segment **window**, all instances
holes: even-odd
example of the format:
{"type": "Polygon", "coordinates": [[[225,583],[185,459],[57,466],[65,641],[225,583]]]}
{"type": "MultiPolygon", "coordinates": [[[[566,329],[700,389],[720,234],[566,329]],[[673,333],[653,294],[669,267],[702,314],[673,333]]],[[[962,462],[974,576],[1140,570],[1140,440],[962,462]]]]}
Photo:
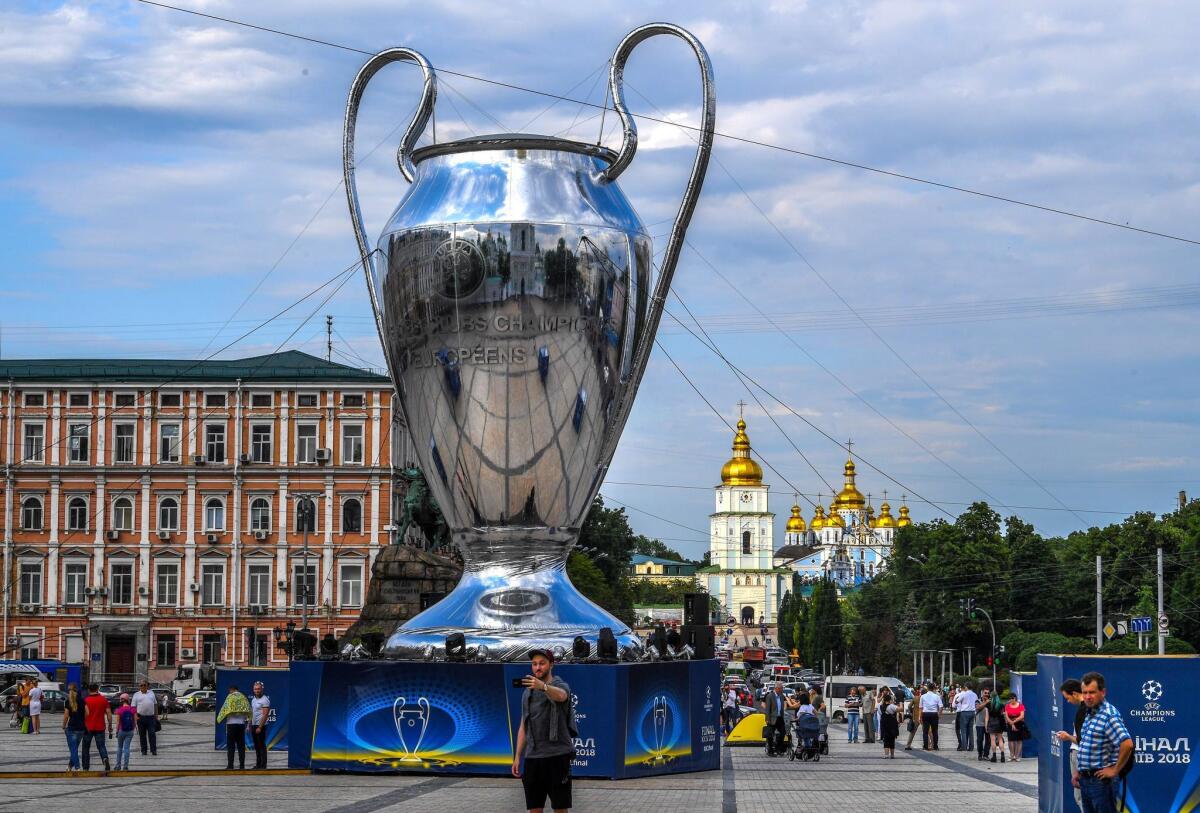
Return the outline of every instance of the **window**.
{"type": "Polygon", "coordinates": [[[40,424],[25,424],[23,428],[23,459],[27,462],[44,462],[44,426],[40,424]]]}
{"type": "Polygon", "coordinates": [[[247,589],[248,604],[252,607],[265,607],[271,605],[271,564],[261,563],[263,564],[250,564],[248,568],[247,589]]]}
{"type": "Polygon", "coordinates": [[[273,397],[271,393],[251,393],[251,407],[256,408],[271,408],[273,401],[273,397]]]}
{"type": "Polygon", "coordinates": [[[25,393],[23,403],[24,407],[45,407],[45,397],[44,393],[25,393]]]}
{"type": "Polygon", "coordinates": [[[86,423],[69,424],[69,437],[68,441],[69,457],[69,463],[89,463],[89,451],[90,425],[86,423]]]}
{"type": "Polygon", "coordinates": [[[177,393],[161,393],[159,396],[159,405],[163,408],[180,408],[182,403],[181,394],[177,393]]]}
{"type": "Polygon", "coordinates": [[[348,408],[362,408],[364,405],[364,396],[361,394],[347,394],[343,396],[343,407],[348,408]]]}
{"type": "Polygon", "coordinates": [[[248,664],[251,666],[265,666],[268,664],[269,650],[269,640],[267,635],[262,633],[255,633],[253,641],[249,641],[248,664]]]}
{"type": "Polygon", "coordinates": [[[71,407],[86,407],[90,406],[90,393],[70,393],[68,397],[68,405],[71,407]]]}
{"type": "Polygon", "coordinates": [[[179,602],[179,565],[175,562],[165,563],[161,562],[156,565],[156,604],[160,606],[177,606],[179,602]]]}
{"type": "Polygon", "coordinates": [[[205,454],[209,462],[220,463],[225,461],[225,426],[221,424],[207,424],[205,428],[205,454]]]}
{"type": "Polygon", "coordinates": [[[156,639],[156,665],[159,667],[173,667],[176,665],[177,643],[177,636],[173,634],[159,634],[156,639]]]}
{"type": "Polygon", "coordinates": [[[257,463],[272,463],[272,426],[268,424],[256,424],[251,426],[251,450],[252,460],[257,463]]]}
{"type": "Polygon", "coordinates": [[[340,586],[340,606],[349,607],[356,607],[362,604],[362,566],[358,564],[341,564],[340,569],[340,576],[339,580],[340,586]]]}
{"type": "Polygon", "coordinates": [[[43,528],[43,506],[41,498],[37,497],[24,497],[21,502],[21,529],[29,531],[41,531],[43,528]]]}
{"type": "Polygon", "coordinates": [[[69,562],[64,565],[64,584],[63,601],[65,605],[77,606],[86,604],[87,572],[87,564],[80,562],[69,562]]]}
{"type": "Polygon", "coordinates": [[[114,397],[114,406],[117,408],[123,408],[136,407],[136,394],[132,393],[117,393],[114,397]]]}
{"type": "Polygon", "coordinates": [[[222,408],[226,406],[226,393],[207,393],[205,396],[205,406],[212,408],[222,408]]]}
{"type": "Polygon", "coordinates": [[[361,502],[357,499],[348,499],[343,502],[342,509],[342,533],[361,533],[362,529],[362,509],[361,502]]]}
{"type": "Polygon", "coordinates": [[[133,507],[132,500],[128,498],[118,498],[113,502],[112,509],[112,529],[119,531],[133,531],[133,507]]]}
{"type": "Polygon", "coordinates": [[[114,605],[131,605],[133,598],[133,564],[128,562],[113,562],[110,567],[110,576],[109,595],[110,603],[114,605]]]}
{"type": "Polygon", "coordinates": [[[207,531],[224,531],[225,527],[225,507],[223,502],[217,498],[210,498],[205,503],[204,521],[205,519],[204,529],[207,531]]]}
{"type": "Polygon", "coordinates": [[[301,533],[306,531],[312,533],[316,533],[316,501],[311,497],[299,497],[296,499],[295,514],[296,513],[294,526],[296,531],[301,533]]]}
{"type": "Polygon", "coordinates": [[[296,606],[301,606],[306,602],[310,607],[317,603],[316,565],[293,564],[293,601],[296,606]]]}
{"type": "Polygon", "coordinates": [[[26,634],[20,636],[20,658],[23,660],[35,660],[40,659],[39,636],[35,634],[26,634]]]}
{"type": "Polygon", "coordinates": [[[317,439],[317,426],[313,424],[297,425],[296,463],[314,463],[316,459],[317,439]]]}
{"type": "Polygon", "coordinates": [[[180,424],[160,424],[159,461],[165,463],[174,463],[179,461],[181,448],[180,437],[180,424]]]}
{"type": "Polygon", "coordinates": [[[158,523],[158,529],[165,531],[174,531],[178,530],[179,524],[179,504],[177,499],[173,497],[166,497],[161,500],[159,504],[158,523]]]}
{"type": "Polygon", "coordinates": [[[299,408],[314,408],[318,406],[318,394],[297,394],[296,399],[296,406],[299,408]]]}
{"type": "Polygon", "coordinates": [[[114,463],[133,463],[135,452],[135,424],[125,423],[127,424],[116,424],[114,428],[114,463]]]}
{"type": "Polygon", "coordinates": [[[224,583],[225,575],[223,563],[206,563],[201,566],[202,606],[214,607],[223,606],[225,592],[224,583]]]}
{"type": "Polygon", "coordinates": [[[81,497],[73,497],[68,501],[67,512],[67,530],[72,531],[86,531],[89,523],[88,506],[87,501],[81,497]]]}
{"type": "Polygon", "coordinates": [[[41,606],[42,600],[42,561],[20,563],[18,600],[20,604],[35,605],[41,606]]]}
{"type": "Polygon", "coordinates": [[[342,464],[363,464],[363,428],[362,424],[352,425],[348,424],[342,426],[342,464]]]}
{"type": "Polygon", "coordinates": [[[217,664],[221,663],[224,644],[224,636],[220,633],[204,633],[202,636],[202,654],[204,663],[217,664]]]}
{"type": "Polygon", "coordinates": [[[256,532],[261,531],[266,532],[270,532],[271,508],[270,503],[266,498],[259,497],[251,500],[250,507],[250,530],[256,532]]]}
{"type": "Polygon", "coordinates": [[[749,530],[742,533],[742,554],[749,554],[752,552],[751,533],[749,530]]]}

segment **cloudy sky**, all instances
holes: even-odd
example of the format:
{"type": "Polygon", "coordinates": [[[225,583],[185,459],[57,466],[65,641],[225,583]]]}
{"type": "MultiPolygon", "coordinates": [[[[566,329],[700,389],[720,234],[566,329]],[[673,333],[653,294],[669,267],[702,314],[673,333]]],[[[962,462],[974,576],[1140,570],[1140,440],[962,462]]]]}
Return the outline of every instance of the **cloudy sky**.
{"type": "MultiPolygon", "coordinates": [[[[955,513],[983,498],[1051,533],[1115,521],[1133,510],[1169,511],[1179,490],[1200,491],[1197,244],[1101,225],[773,149],[720,139],[674,288],[728,359],[770,392],[748,390],[719,358],[666,316],[660,342],[724,417],[716,417],[661,353],[655,353],[603,493],[629,506],[634,526],[698,557],[707,546],[707,517],[741,399],[757,454],[780,472],[768,472],[780,535],[794,489],[827,503],[846,453],[829,438],[854,439],[862,490],[896,503],[907,492],[917,520],[955,513]]],[[[423,51],[437,67],[600,103],[605,89],[596,79],[624,32],[657,18],[683,24],[702,37],[714,61],[721,132],[1200,241],[1200,85],[1195,47],[1200,20],[1188,4],[1003,3],[543,3],[179,0],[182,6],[369,51],[403,44],[423,51]]],[[[3,357],[204,357],[354,263],[356,252],[339,183],[341,121],[346,91],[363,55],[132,2],[10,3],[0,14],[0,318],[3,357]]],[[[596,110],[458,77],[441,77],[438,140],[499,130],[553,133],[593,141],[601,135],[596,110]]],[[[419,87],[413,70],[396,66],[378,77],[366,98],[358,140],[359,180],[369,231],[377,232],[406,187],[393,162],[398,128],[407,122],[419,87]]],[[[337,360],[382,366],[363,285],[356,277],[322,308],[308,303],[222,352],[229,358],[289,347],[324,353],[324,312],[335,314],[337,360]]],[[[671,125],[644,123],[638,158],[621,181],[654,236],[666,234],[692,155],[688,135],[671,125]]],[[[691,55],[680,43],[662,39],[638,48],[627,73],[633,110],[688,124],[698,122],[698,83],[691,55]]],[[[610,114],[604,142],[618,143],[610,114]]]]}

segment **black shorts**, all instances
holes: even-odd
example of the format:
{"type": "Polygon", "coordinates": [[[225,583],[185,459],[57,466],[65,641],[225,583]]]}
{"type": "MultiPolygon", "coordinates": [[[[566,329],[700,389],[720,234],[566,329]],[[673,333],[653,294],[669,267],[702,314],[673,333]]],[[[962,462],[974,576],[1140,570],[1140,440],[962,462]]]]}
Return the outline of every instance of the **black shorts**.
{"type": "Polygon", "coordinates": [[[573,754],[539,758],[525,758],[522,777],[527,810],[543,808],[548,795],[551,809],[565,809],[571,807],[571,766],[573,754]]]}

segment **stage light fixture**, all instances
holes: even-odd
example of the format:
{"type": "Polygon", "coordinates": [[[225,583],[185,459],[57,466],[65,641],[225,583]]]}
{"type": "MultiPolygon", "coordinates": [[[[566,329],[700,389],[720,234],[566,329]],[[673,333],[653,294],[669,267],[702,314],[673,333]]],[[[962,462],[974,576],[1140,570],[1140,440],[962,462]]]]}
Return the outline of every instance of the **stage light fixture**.
{"type": "Polygon", "coordinates": [[[370,632],[362,635],[361,640],[362,645],[370,657],[374,658],[379,656],[386,639],[384,633],[374,632],[370,632]]]}
{"type": "Polygon", "coordinates": [[[466,649],[466,639],[464,633],[460,632],[456,632],[447,636],[445,640],[445,652],[447,660],[453,662],[465,662],[467,654],[466,649]]]}
{"type": "Polygon", "coordinates": [[[576,636],[573,642],[572,651],[572,659],[575,661],[581,661],[585,660],[590,656],[591,650],[590,642],[582,636],[576,636]]]}

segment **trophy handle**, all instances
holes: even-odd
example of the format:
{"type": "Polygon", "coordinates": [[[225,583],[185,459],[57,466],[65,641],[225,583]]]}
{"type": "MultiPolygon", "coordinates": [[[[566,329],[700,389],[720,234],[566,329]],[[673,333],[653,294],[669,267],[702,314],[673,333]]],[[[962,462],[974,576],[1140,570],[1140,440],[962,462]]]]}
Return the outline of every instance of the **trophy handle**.
{"type": "Polygon", "coordinates": [[[421,67],[424,82],[421,99],[397,150],[397,161],[400,171],[411,184],[415,178],[415,169],[411,155],[416,143],[433,113],[437,93],[435,72],[428,60],[420,53],[410,48],[394,47],[380,52],[369,59],[360,70],[353,81],[347,101],[344,126],[343,151],[344,183],[353,226],[367,283],[371,304],[381,339],[383,335],[382,315],[373,278],[373,253],[368,244],[356,187],[354,160],[355,131],[358,112],[362,97],[369,82],[380,69],[391,62],[410,61],[421,67]]]}
{"type": "MultiPolygon", "coordinates": [[[[616,159],[601,175],[601,181],[615,181],[634,159],[638,141],[637,126],[625,103],[623,76],[626,62],[635,47],[648,38],[663,34],[679,37],[691,46],[701,70],[703,104],[698,146],[690,176],[674,222],[660,266],[660,274],[653,291],[646,326],[639,345],[635,350],[632,368],[638,380],[644,371],[689,224],[701,191],[713,144],[716,113],[714,82],[711,62],[705,49],[698,39],[684,28],[668,23],[652,23],[633,29],[618,46],[610,64],[610,89],[615,109],[623,125],[623,142],[616,159]]],[[[635,389],[639,381],[635,380],[631,383],[635,389]]]]}

